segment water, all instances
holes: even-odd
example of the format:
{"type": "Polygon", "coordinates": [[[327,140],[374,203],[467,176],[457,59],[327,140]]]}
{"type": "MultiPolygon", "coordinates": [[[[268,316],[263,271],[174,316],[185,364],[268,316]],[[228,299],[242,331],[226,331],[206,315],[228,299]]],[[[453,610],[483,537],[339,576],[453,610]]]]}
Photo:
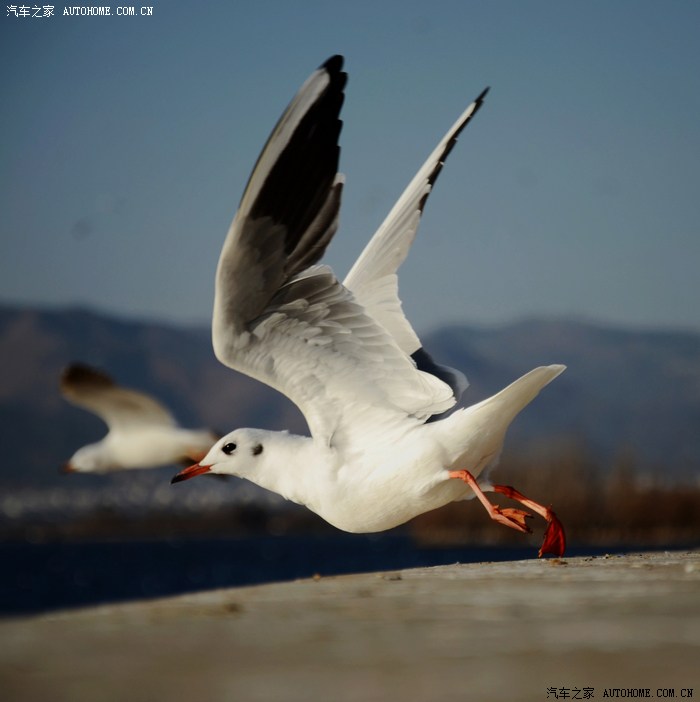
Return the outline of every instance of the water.
{"type": "MultiPolygon", "coordinates": [[[[207,589],[247,585],[309,577],[318,574],[322,576],[470,562],[516,560],[536,557],[536,550],[531,547],[469,547],[437,549],[418,548],[407,536],[394,535],[368,536],[339,535],[312,537],[285,536],[238,539],[194,539],[88,543],[0,543],[0,557],[5,575],[0,580],[0,616],[25,614],[104,603],[165,596],[207,589]]],[[[586,548],[577,552],[593,555],[611,550],[586,548]]],[[[576,549],[569,549],[568,555],[577,555],[576,549]]]]}

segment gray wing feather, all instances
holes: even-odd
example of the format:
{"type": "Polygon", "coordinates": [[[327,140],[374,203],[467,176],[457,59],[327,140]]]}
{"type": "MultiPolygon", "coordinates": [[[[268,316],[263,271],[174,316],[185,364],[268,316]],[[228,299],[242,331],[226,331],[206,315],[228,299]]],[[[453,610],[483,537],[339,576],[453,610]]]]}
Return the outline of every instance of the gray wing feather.
{"type": "Polygon", "coordinates": [[[175,426],[176,422],[171,413],[156,399],[142,392],[116,385],[108,375],[84,364],[74,363],[63,370],[60,383],[61,392],[66,400],[97,415],[112,429],[119,429],[132,426],[175,426]]]}
{"type": "Polygon", "coordinates": [[[292,399],[305,415],[313,434],[326,441],[351,440],[359,435],[372,414],[374,424],[408,414],[422,419],[455,403],[449,387],[430,374],[422,373],[384,328],[366,311],[328,268],[315,266],[336,230],[343,180],[338,174],[340,118],[345,78],[340,57],[333,57],[306,81],[275,127],[258,160],[224,244],[217,270],[212,334],[215,353],[222,363],[271,385],[292,399]]]}
{"type": "Polygon", "coordinates": [[[419,339],[403,312],[398,292],[398,279],[396,272],[405,259],[414,240],[427,199],[447,158],[460,134],[482,105],[489,88],[486,88],[462,114],[446,134],[416,174],[345,278],[344,283],[371,315],[383,325],[406,353],[411,354],[420,369],[433,374],[448,383],[458,400],[468,385],[466,378],[460,371],[438,364],[423,350],[419,339]]]}

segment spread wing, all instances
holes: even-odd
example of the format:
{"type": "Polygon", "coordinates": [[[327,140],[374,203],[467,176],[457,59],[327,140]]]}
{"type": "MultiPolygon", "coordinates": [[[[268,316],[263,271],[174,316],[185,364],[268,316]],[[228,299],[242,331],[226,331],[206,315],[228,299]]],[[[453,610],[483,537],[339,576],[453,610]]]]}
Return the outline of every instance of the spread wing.
{"type": "Polygon", "coordinates": [[[64,398],[70,402],[99,416],[110,428],[119,430],[137,426],[175,426],[176,422],[170,412],[154,398],[143,393],[117,386],[109,376],[84,364],[74,363],[64,369],[60,382],[60,388],[64,398]]]}
{"type": "Polygon", "coordinates": [[[308,78],[276,125],[255,166],[221,252],[216,277],[212,336],[215,353],[222,363],[262,381],[284,393],[302,409],[314,437],[330,444],[355,441],[377,427],[412,416],[420,421],[455,404],[450,387],[431,374],[421,372],[384,326],[376,320],[348,288],[342,285],[328,267],[316,265],[337,228],[343,178],[338,174],[340,118],[346,75],[341,71],[343,58],[335,56],[308,78]]]}
{"type": "Polygon", "coordinates": [[[343,282],[369,314],[382,324],[406,353],[411,354],[419,367],[440,377],[452,387],[457,400],[468,385],[466,379],[460,371],[435,363],[422,347],[419,339],[403,312],[398,292],[398,278],[396,272],[405,259],[414,240],[427,199],[448,156],[462,131],[480,108],[488,91],[487,87],[466,109],[445,135],[416,174],[351,269],[343,282]]]}

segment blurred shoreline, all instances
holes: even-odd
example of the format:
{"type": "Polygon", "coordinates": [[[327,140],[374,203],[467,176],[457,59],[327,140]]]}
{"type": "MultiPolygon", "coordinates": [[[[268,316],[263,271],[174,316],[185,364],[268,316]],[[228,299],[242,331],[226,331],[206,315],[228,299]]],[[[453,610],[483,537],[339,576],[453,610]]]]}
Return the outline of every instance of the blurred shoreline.
{"type": "MultiPolygon", "coordinates": [[[[171,486],[172,468],[98,476],[70,476],[62,485],[7,487],[0,492],[0,542],[39,543],[57,541],[106,540],[141,540],[169,538],[243,538],[257,536],[308,535],[335,535],[341,533],[312,512],[248,482],[236,479],[199,479],[183,485],[171,486]]],[[[558,450],[505,455],[491,476],[492,482],[510,484],[536,501],[551,506],[565,526],[568,544],[600,546],[619,545],[650,547],[684,546],[700,543],[700,481],[669,482],[661,472],[640,474],[631,457],[623,454],[611,467],[604,469],[573,444],[558,450]]],[[[419,516],[388,533],[405,534],[422,547],[497,545],[519,547],[540,544],[545,524],[538,516],[529,522],[534,534],[524,535],[493,523],[475,499],[450,504],[419,516]]],[[[491,492],[491,500],[504,506],[515,504],[491,492]]]]}

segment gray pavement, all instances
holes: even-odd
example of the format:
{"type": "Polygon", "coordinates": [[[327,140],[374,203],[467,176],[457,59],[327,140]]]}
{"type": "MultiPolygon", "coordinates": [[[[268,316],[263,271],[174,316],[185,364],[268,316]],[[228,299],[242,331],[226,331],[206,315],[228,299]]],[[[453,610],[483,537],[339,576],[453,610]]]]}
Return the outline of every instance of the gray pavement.
{"type": "Polygon", "coordinates": [[[4,702],[109,702],[293,700],[318,701],[430,700],[529,701],[639,697],[639,690],[653,699],[700,699],[700,551],[473,564],[334,577],[214,591],[172,598],[0,621],[0,699],[4,702]]]}

